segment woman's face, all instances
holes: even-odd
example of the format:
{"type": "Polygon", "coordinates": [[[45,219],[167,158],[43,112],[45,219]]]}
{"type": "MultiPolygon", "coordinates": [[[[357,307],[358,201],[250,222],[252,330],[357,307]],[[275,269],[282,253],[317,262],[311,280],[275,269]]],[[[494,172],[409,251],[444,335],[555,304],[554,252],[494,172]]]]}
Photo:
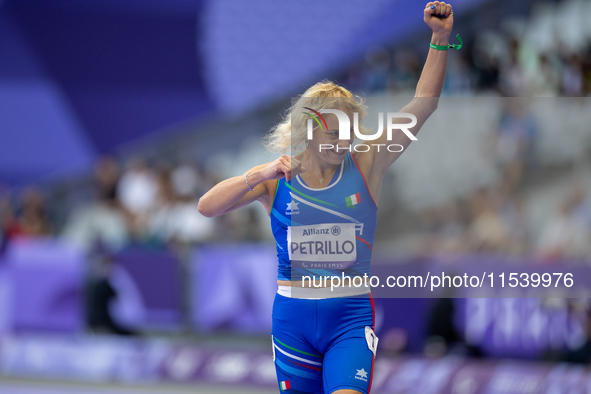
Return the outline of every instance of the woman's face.
{"type": "Polygon", "coordinates": [[[347,152],[350,148],[354,139],[354,134],[351,129],[351,140],[339,140],[339,125],[338,118],[333,114],[325,114],[324,117],[328,127],[328,131],[324,126],[321,128],[317,125],[313,132],[313,139],[309,140],[309,144],[308,148],[313,155],[328,164],[338,165],[342,162],[347,152]]]}

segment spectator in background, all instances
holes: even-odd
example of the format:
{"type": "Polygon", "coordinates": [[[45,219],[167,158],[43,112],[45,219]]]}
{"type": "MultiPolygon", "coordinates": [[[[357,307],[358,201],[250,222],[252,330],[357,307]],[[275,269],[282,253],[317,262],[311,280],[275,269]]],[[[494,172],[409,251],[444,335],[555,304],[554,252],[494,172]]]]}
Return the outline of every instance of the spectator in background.
{"type": "Polygon", "coordinates": [[[451,347],[462,342],[462,337],[454,325],[455,309],[454,299],[448,297],[436,299],[433,303],[427,317],[427,338],[424,345],[423,352],[425,356],[436,359],[441,358],[447,354],[451,347]]]}
{"type": "Polygon", "coordinates": [[[465,250],[465,239],[466,227],[462,215],[461,206],[457,201],[452,201],[438,208],[432,208],[423,210],[420,215],[423,228],[423,241],[421,247],[422,251],[428,253],[456,253],[465,250]]]}
{"type": "Polygon", "coordinates": [[[179,198],[191,200],[204,189],[201,185],[202,183],[198,170],[192,165],[188,163],[185,163],[175,167],[171,174],[171,185],[174,192],[179,198]]]}
{"type": "Polygon", "coordinates": [[[96,200],[83,207],[73,211],[67,221],[62,236],[72,241],[88,252],[98,244],[104,244],[108,250],[118,250],[124,247],[128,240],[127,224],[119,202],[116,197],[120,171],[117,161],[110,157],[103,157],[96,163],[94,174],[94,184],[96,192],[96,200]]]}
{"type": "Polygon", "coordinates": [[[572,187],[571,191],[571,195],[573,208],[573,214],[576,220],[581,223],[581,225],[588,229],[591,229],[591,201],[588,195],[584,181],[580,180],[575,180],[572,187]]]}
{"type": "Polygon", "coordinates": [[[471,222],[467,230],[468,242],[471,250],[482,252],[497,253],[506,253],[510,248],[510,238],[511,234],[510,229],[500,212],[500,207],[501,203],[499,194],[495,191],[485,190],[478,190],[473,195],[470,202],[471,214],[471,222]]]}
{"type": "Polygon", "coordinates": [[[255,242],[263,240],[261,225],[253,207],[248,207],[241,210],[232,211],[220,218],[220,227],[217,232],[224,235],[223,241],[233,240],[237,241],[255,242]]]}
{"type": "Polygon", "coordinates": [[[367,52],[366,59],[368,65],[365,77],[366,81],[365,89],[372,93],[381,93],[385,92],[388,84],[390,64],[390,55],[387,49],[382,47],[377,47],[367,52]]]}
{"type": "Polygon", "coordinates": [[[159,185],[157,177],[147,165],[145,161],[139,158],[134,158],[128,161],[126,170],[120,178],[117,188],[117,194],[121,204],[128,216],[131,234],[137,238],[142,238],[147,234],[149,225],[149,213],[155,206],[159,189],[159,185]]]}
{"type": "MultiPolygon", "coordinates": [[[[426,328],[427,338],[424,343],[423,354],[428,357],[438,359],[450,354],[473,357],[483,357],[481,349],[476,346],[467,344],[462,333],[456,326],[456,318],[458,313],[456,309],[456,293],[454,289],[446,289],[442,295],[443,297],[434,300],[427,315],[426,328]]],[[[451,273],[452,276],[458,273],[451,273]]]]}
{"type": "Polygon", "coordinates": [[[543,226],[537,245],[537,251],[544,260],[554,260],[564,258],[578,258],[585,257],[591,251],[590,244],[591,234],[586,218],[582,214],[583,196],[576,186],[566,198],[558,211],[548,216],[546,222],[543,226]]]}
{"type": "Polygon", "coordinates": [[[500,169],[502,176],[502,182],[507,189],[508,193],[513,193],[521,183],[525,167],[531,156],[537,132],[537,128],[534,119],[530,114],[526,103],[520,99],[508,100],[504,114],[502,116],[494,137],[495,143],[496,161],[500,169]]]}
{"type": "Polygon", "coordinates": [[[197,209],[197,199],[189,201],[178,201],[174,208],[170,213],[170,225],[168,235],[169,240],[184,244],[191,244],[200,243],[209,240],[212,236],[214,228],[214,223],[203,216],[197,209]]]}
{"type": "Polygon", "coordinates": [[[171,184],[171,174],[172,170],[168,163],[161,163],[156,175],[158,187],[155,199],[150,210],[144,214],[148,217],[149,222],[151,237],[158,242],[165,243],[169,240],[170,234],[170,212],[173,210],[176,203],[176,196],[171,184]]]}
{"type": "Polygon", "coordinates": [[[554,97],[558,95],[561,86],[560,65],[555,59],[546,54],[542,54],[539,58],[538,70],[532,81],[532,95],[536,97],[554,97]]]}
{"type": "Polygon", "coordinates": [[[465,239],[466,227],[462,217],[460,204],[456,201],[451,201],[440,209],[439,218],[440,216],[440,224],[437,239],[437,246],[440,251],[450,253],[454,253],[461,252],[465,247],[465,239]]]}
{"type": "Polygon", "coordinates": [[[438,252],[438,233],[440,228],[438,210],[432,207],[422,209],[419,213],[419,218],[421,226],[421,232],[422,238],[420,246],[421,252],[426,254],[438,252]]]}
{"type": "Polygon", "coordinates": [[[365,69],[364,65],[362,61],[358,61],[351,66],[346,72],[342,79],[347,87],[352,91],[356,92],[360,92],[364,90],[365,84],[364,75],[365,69]]]}
{"type": "Polygon", "coordinates": [[[195,166],[186,163],[176,167],[171,176],[172,187],[177,197],[177,203],[173,215],[174,221],[174,225],[172,234],[174,238],[183,243],[198,243],[210,239],[214,231],[213,227],[214,223],[203,216],[197,209],[198,199],[209,187],[214,186],[206,178],[200,174],[199,169],[195,166]]]}
{"type": "Polygon", "coordinates": [[[585,340],[577,344],[576,348],[571,348],[562,354],[559,361],[581,364],[591,364],[591,311],[587,303],[575,300],[570,300],[568,303],[568,311],[569,315],[582,315],[583,325],[585,332],[585,340]]]}
{"type": "Polygon", "coordinates": [[[21,229],[16,217],[8,191],[3,191],[0,195],[0,255],[5,250],[10,240],[21,233],[21,229]]]}
{"type": "Polygon", "coordinates": [[[100,255],[97,257],[101,260],[99,268],[100,272],[89,284],[89,292],[87,314],[88,325],[91,330],[96,333],[109,333],[128,336],[137,334],[136,332],[118,323],[111,313],[111,303],[117,299],[118,294],[111,282],[112,270],[113,262],[111,257],[107,255],[100,255]]]}
{"type": "Polygon", "coordinates": [[[21,231],[19,229],[11,199],[11,193],[7,190],[2,190],[0,194],[0,227],[5,234],[10,235],[13,233],[21,231]]]}
{"type": "MultiPolygon", "coordinates": [[[[501,94],[508,97],[522,97],[528,95],[530,92],[530,82],[522,64],[521,63],[519,57],[520,44],[518,40],[514,38],[512,38],[509,44],[509,53],[508,58],[504,63],[500,69],[499,78],[499,86],[501,94]]],[[[486,47],[482,50],[486,51],[486,47]]]]}
{"type": "Polygon", "coordinates": [[[21,234],[28,236],[46,236],[51,234],[53,230],[46,208],[45,200],[40,191],[35,188],[31,187],[22,192],[21,203],[21,211],[18,216],[18,220],[21,234]]]}
{"type": "Polygon", "coordinates": [[[530,241],[530,235],[527,224],[527,220],[524,201],[520,196],[508,194],[506,190],[501,188],[500,214],[509,231],[509,240],[507,245],[508,249],[507,252],[511,254],[523,254],[528,252],[530,241]]]}
{"type": "Polygon", "coordinates": [[[394,69],[390,76],[389,87],[390,91],[397,94],[413,94],[415,88],[420,76],[421,68],[419,57],[413,50],[399,50],[395,52],[394,59],[394,69]]]}
{"type": "Polygon", "coordinates": [[[562,76],[562,92],[564,96],[571,97],[580,97],[583,93],[583,66],[581,58],[578,54],[575,53],[570,55],[570,57],[566,63],[562,76]]]}
{"type": "Polygon", "coordinates": [[[158,197],[151,218],[150,228],[153,236],[163,243],[193,244],[202,242],[210,238],[213,231],[214,223],[199,213],[197,207],[197,196],[202,189],[200,176],[198,171],[195,167],[188,164],[184,164],[169,171],[160,171],[158,197]]]}
{"type": "Polygon", "coordinates": [[[587,95],[591,93],[591,43],[588,43],[587,49],[582,55],[582,71],[583,95],[587,95]]]}
{"type": "Polygon", "coordinates": [[[491,53],[485,45],[475,45],[473,49],[473,58],[472,58],[477,77],[477,86],[479,90],[491,90],[495,91],[499,89],[500,64],[498,59],[491,53]]]}
{"type": "Polygon", "coordinates": [[[447,95],[469,95],[473,93],[472,84],[472,71],[470,68],[468,63],[463,56],[455,56],[450,58],[444,89],[447,95]]]}
{"type": "Polygon", "coordinates": [[[102,201],[111,205],[116,204],[116,193],[120,175],[120,169],[117,161],[113,158],[108,156],[99,159],[95,167],[94,174],[96,193],[99,201],[102,201]]]}
{"type": "Polygon", "coordinates": [[[158,189],[158,182],[157,178],[147,165],[145,161],[139,158],[133,158],[128,162],[126,170],[119,180],[117,191],[119,200],[125,209],[136,215],[140,215],[149,211],[153,206],[155,202],[158,189]]]}

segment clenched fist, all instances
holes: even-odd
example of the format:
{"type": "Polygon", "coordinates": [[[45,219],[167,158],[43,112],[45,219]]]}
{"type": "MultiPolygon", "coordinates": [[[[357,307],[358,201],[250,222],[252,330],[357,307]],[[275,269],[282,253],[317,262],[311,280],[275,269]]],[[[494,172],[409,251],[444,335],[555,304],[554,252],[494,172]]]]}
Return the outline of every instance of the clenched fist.
{"type": "Polygon", "coordinates": [[[451,33],[453,25],[453,13],[452,6],[444,2],[437,1],[433,2],[428,2],[424,10],[424,20],[434,33],[446,34],[448,35],[451,33]]]}
{"type": "Polygon", "coordinates": [[[284,179],[288,182],[300,173],[307,171],[305,168],[301,166],[301,162],[298,160],[288,155],[282,155],[281,157],[270,163],[266,167],[261,170],[262,174],[264,180],[277,179],[286,178],[284,179]]]}

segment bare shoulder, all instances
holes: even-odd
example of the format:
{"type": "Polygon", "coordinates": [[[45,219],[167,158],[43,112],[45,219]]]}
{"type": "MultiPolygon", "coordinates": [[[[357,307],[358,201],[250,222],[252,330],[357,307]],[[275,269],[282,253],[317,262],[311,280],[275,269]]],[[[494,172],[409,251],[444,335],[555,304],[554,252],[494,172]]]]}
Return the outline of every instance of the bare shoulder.
{"type": "Polygon", "coordinates": [[[362,173],[364,177],[368,177],[373,171],[374,160],[374,156],[371,151],[367,152],[352,152],[351,154],[358,168],[362,173]]]}
{"type": "Polygon", "coordinates": [[[381,192],[382,180],[384,175],[379,166],[376,166],[375,155],[371,152],[354,152],[352,156],[365,182],[369,192],[374,202],[378,202],[381,192]]]}

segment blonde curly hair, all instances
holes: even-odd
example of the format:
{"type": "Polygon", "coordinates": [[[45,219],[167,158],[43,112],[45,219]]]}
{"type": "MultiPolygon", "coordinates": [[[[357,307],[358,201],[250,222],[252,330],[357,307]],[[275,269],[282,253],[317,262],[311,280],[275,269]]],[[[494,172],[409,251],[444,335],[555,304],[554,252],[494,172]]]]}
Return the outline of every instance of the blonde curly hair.
{"type": "Polygon", "coordinates": [[[307,123],[309,116],[305,114],[304,107],[308,107],[318,111],[321,109],[338,109],[347,113],[351,114],[355,112],[359,113],[359,131],[365,135],[369,132],[361,123],[366,114],[366,108],[362,98],[353,94],[345,88],[332,82],[326,80],[317,83],[310,87],[301,95],[297,99],[287,111],[282,122],[273,127],[269,133],[264,139],[263,144],[268,152],[278,152],[297,151],[304,148],[307,138],[307,123]]]}

